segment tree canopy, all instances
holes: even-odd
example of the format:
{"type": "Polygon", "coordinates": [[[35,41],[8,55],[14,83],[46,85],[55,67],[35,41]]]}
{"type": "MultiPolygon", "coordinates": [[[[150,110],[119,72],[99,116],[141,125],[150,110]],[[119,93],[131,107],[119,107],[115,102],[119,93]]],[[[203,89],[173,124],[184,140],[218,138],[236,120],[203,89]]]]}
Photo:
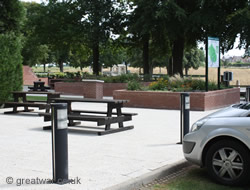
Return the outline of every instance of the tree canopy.
{"type": "MultiPolygon", "coordinates": [[[[155,0],[151,1],[135,0],[94,0],[88,1],[74,0],[76,1],[66,0],[62,1],[56,0],[50,0],[45,4],[34,4],[24,3],[27,10],[25,26],[23,31],[25,39],[24,44],[23,55],[25,64],[43,63],[51,61],[55,61],[63,71],[63,63],[68,63],[76,67],[81,67],[92,66],[94,74],[98,75],[102,66],[110,66],[124,62],[138,65],[142,68],[145,75],[152,74],[152,68],[159,65],[168,67],[168,72],[170,75],[177,74],[183,75],[183,70],[185,66],[185,62],[184,57],[187,52],[197,45],[197,42],[205,40],[207,36],[220,37],[222,53],[232,48],[236,37],[240,35],[240,47],[244,48],[249,51],[249,0],[233,0],[229,1],[211,0],[155,0]]],[[[7,21],[12,19],[11,13],[7,21]]],[[[14,24],[14,19],[13,24],[7,25],[11,28],[14,24]]],[[[0,31],[3,25],[0,21],[0,31]]]]}

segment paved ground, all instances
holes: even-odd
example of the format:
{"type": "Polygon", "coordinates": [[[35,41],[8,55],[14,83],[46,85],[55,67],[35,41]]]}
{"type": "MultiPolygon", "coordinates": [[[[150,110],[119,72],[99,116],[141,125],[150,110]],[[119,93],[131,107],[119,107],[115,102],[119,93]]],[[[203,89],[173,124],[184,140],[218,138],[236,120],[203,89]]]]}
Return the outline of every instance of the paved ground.
{"type": "MultiPolygon", "coordinates": [[[[51,134],[51,131],[42,131],[42,126],[47,124],[43,122],[43,118],[32,115],[4,115],[3,112],[9,109],[0,109],[0,124],[1,128],[0,137],[0,189],[85,189],[83,190],[120,189],[124,185],[133,183],[142,176],[146,176],[157,171],[165,169],[183,161],[182,146],[176,144],[179,140],[180,126],[179,122],[180,112],[172,110],[140,109],[130,108],[124,108],[123,110],[129,112],[135,112],[140,115],[134,117],[132,121],[124,123],[128,125],[134,125],[135,129],[131,130],[104,136],[98,136],[84,133],[79,130],[70,130],[68,138],[69,144],[69,172],[70,178],[74,179],[79,178],[81,184],[68,184],[64,185],[48,184],[38,184],[37,180],[52,178],[51,134]],[[6,184],[6,179],[11,181],[13,178],[13,185],[6,184]],[[26,184],[35,182],[37,184],[26,184]],[[32,181],[23,181],[25,179],[32,181]]],[[[85,103],[72,104],[74,108],[79,108],[105,110],[106,105],[85,103]]],[[[214,111],[208,111],[206,112],[191,112],[191,123],[200,118],[214,111]]]]}

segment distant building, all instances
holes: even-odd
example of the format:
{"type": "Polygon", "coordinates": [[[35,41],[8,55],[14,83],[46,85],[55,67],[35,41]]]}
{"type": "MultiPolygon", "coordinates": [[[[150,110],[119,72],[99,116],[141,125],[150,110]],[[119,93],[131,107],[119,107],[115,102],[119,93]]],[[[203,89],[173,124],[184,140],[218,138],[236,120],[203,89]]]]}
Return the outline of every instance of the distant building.
{"type": "Polygon", "coordinates": [[[223,61],[227,61],[229,63],[235,63],[239,62],[244,63],[250,63],[250,57],[244,57],[246,58],[239,56],[227,57],[227,58],[223,56],[222,59],[223,61]]]}

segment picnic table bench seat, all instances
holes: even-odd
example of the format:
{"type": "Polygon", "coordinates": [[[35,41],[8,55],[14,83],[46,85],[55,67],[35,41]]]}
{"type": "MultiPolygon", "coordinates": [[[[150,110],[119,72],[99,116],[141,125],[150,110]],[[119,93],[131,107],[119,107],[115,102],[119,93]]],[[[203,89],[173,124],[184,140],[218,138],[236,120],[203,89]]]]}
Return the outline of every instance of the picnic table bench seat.
{"type": "MultiPolygon", "coordinates": [[[[111,117],[105,116],[87,115],[77,115],[71,114],[69,115],[68,116],[68,120],[75,120],[84,121],[97,122],[98,127],[99,126],[109,124],[115,123],[123,121],[128,121],[126,120],[130,119],[125,116],[111,117]]],[[[49,113],[39,113],[39,116],[44,116],[44,119],[46,119],[46,121],[50,121],[51,119],[51,114],[49,113]]],[[[71,126],[70,124],[69,126],[71,126]]]]}
{"type": "Polygon", "coordinates": [[[33,111],[32,109],[28,109],[28,107],[35,107],[39,108],[39,110],[45,109],[49,109],[48,108],[50,105],[46,103],[42,103],[26,102],[5,102],[4,104],[4,108],[13,108],[13,111],[5,112],[3,113],[6,114],[13,113],[24,112],[28,112],[33,111]],[[24,110],[17,110],[18,107],[24,107],[24,110]]]}
{"type": "MultiPolygon", "coordinates": [[[[80,113],[78,114],[83,113],[98,114],[107,114],[107,112],[105,111],[101,111],[87,110],[75,110],[74,108],[73,112],[76,113],[80,113]]],[[[135,116],[139,114],[135,113],[130,113],[122,112],[122,115],[127,116],[135,116]]],[[[118,115],[118,113],[116,112],[112,112],[112,115],[118,115]]]]}
{"type": "MultiPolygon", "coordinates": [[[[68,120],[71,121],[75,120],[79,121],[96,122],[97,122],[97,126],[101,126],[104,125],[106,126],[104,131],[97,131],[97,134],[100,135],[108,134],[126,130],[132,129],[135,127],[133,126],[128,126],[120,128],[114,129],[106,128],[111,124],[125,121],[129,121],[132,119],[129,117],[124,115],[115,117],[102,116],[90,115],[75,114],[71,114],[69,115],[68,116],[68,120]]],[[[43,116],[44,117],[44,121],[51,121],[51,113],[39,113],[39,116],[43,116]]],[[[76,126],[81,123],[77,122],[76,121],[73,125],[72,122],[69,122],[68,125],[70,127],[77,127],[88,128],[92,128],[94,127],[80,126],[76,126]]],[[[46,126],[42,128],[45,130],[51,129],[51,126],[46,126]]]]}

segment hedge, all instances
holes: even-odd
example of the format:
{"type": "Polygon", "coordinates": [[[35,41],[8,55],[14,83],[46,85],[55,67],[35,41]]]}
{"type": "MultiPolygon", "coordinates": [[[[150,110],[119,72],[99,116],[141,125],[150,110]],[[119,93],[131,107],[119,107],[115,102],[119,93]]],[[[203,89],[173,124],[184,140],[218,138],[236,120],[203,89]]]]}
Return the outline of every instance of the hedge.
{"type": "Polygon", "coordinates": [[[22,64],[21,47],[22,49],[21,43],[21,39],[18,37],[13,33],[7,33],[3,34],[0,34],[0,104],[1,104],[6,101],[8,101],[12,94],[11,93],[12,91],[21,90],[22,88],[23,81],[22,72],[22,64]]]}

